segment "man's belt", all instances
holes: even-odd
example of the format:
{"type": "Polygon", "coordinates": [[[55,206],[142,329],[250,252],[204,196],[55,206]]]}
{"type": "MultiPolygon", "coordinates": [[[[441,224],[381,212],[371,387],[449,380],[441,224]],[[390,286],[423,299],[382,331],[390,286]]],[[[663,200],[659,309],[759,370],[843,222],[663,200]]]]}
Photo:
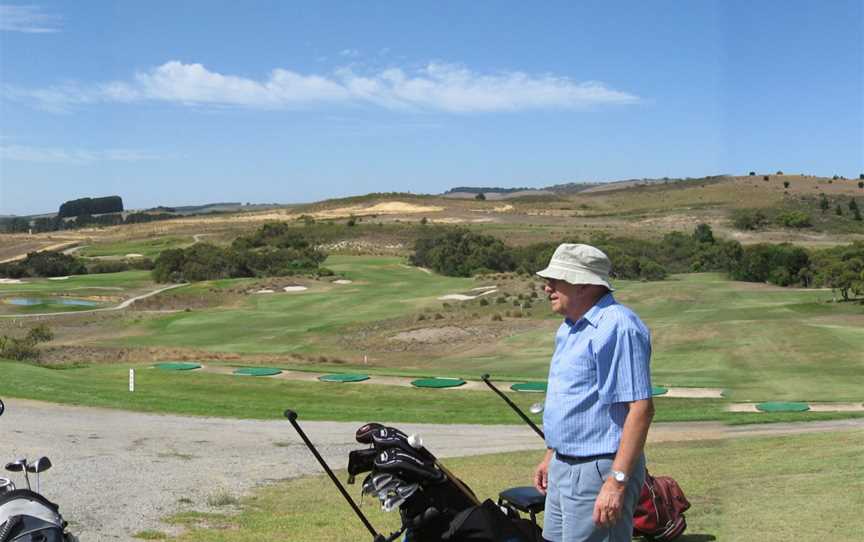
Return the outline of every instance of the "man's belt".
{"type": "Polygon", "coordinates": [[[588,456],[569,456],[556,451],[555,454],[558,459],[562,461],[570,464],[591,462],[603,459],[607,459],[614,460],[616,453],[601,454],[588,456]]]}

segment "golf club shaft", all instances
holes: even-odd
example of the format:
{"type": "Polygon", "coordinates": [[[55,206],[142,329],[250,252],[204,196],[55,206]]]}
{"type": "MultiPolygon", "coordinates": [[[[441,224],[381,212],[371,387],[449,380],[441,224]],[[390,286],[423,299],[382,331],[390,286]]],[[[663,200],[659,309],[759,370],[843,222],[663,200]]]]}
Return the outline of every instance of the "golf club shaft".
{"type": "Polygon", "coordinates": [[[435,463],[441,471],[445,473],[454,484],[475,506],[480,504],[480,502],[470,489],[467,488],[462,481],[458,478],[437,459],[435,459],[435,463]]]}
{"type": "Polygon", "coordinates": [[[539,427],[525,415],[523,411],[495,386],[491,382],[488,374],[481,376],[481,380],[493,391],[505,401],[540,437],[540,438],[545,440],[545,435],[539,427]]]}
{"type": "Polygon", "coordinates": [[[296,412],[290,410],[286,410],[285,415],[306,445],[311,452],[328,475],[355,512],[358,517],[377,541],[381,536],[370,523],[366,517],[353,500],[312,443],[297,422],[297,416],[296,412]]]}

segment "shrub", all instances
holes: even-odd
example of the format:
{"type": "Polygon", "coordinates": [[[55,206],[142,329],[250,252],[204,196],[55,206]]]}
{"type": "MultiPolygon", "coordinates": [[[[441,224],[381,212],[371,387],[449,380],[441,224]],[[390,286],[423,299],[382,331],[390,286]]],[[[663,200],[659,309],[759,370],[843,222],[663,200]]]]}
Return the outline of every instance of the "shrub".
{"type": "Polygon", "coordinates": [[[783,184],[784,188],[786,188],[788,189],[790,185],[790,182],[788,181],[784,181],[783,184]]]}
{"type": "Polygon", "coordinates": [[[488,306],[489,304],[488,300],[485,298],[481,298],[479,304],[482,306],[488,306]]]}
{"type": "Polygon", "coordinates": [[[486,197],[484,193],[480,192],[475,196],[475,200],[485,201],[486,199],[486,197]]]}
{"type": "Polygon", "coordinates": [[[492,315],[491,320],[494,321],[502,321],[503,319],[501,315],[497,313],[496,313],[492,315]]]}
{"type": "Polygon", "coordinates": [[[763,228],[768,224],[768,220],[766,216],[761,210],[755,209],[739,209],[732,212],[732,221],[735,228],[742,230],[758,230],[763,228]]]}
{"type": "Polygon", "coordinates": [[[801,228],[812,227],[812,222],[810,217],[808,214],[801,211],[788,211],[778,215],[776,219],[777,223],[783,227],[800,229],[801,228]]]}

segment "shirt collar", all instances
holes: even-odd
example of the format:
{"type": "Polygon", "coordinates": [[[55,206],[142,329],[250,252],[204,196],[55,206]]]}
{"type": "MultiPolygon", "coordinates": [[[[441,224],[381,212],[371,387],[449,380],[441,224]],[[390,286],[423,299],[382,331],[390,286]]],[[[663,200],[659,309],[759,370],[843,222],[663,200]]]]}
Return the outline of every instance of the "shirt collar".
{"type": "Polygon", "coordinates": [[[565,323],[572,328],[576,326],[583,320],[589,324],[596,328],[604,313],[604,309],[616,303],[616,302],[611,292],[608,292],[598,300],[579,320],[575,322],[568,318],[565,318],[565,323]]]}

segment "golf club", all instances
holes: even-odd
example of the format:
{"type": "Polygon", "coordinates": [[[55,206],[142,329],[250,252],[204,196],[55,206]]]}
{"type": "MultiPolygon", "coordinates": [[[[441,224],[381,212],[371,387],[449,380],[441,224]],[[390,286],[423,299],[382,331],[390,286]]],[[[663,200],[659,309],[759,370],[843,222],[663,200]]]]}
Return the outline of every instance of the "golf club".
{"type": "Polygon", "coordinates": [[[401,532],[391,535],[392,538],[385,538],[383,534],[378,533],[348,493],[345,488],[339,481],[326,462],[302,429],[297,421],[298,416],[295,411],[288,409],[283,413],[310,451],[325,471],[366,528],[373,536],[375,542],[385,542],[397,538],[401,532]]]}
{"type": "MultiPolygon", "coordinates": [[[[487,386],[504,400],[541,438],[545,440],[545,435],[539,427],[525,415],[523,411],[495,386],[491,383],[489,374],[482,374],[481,379],[487,386]]],[[[536,405],[532,405],[532,414],[536,405]]],[[[537,413],[543,410],[541,407],[537,413]]]]}
{"type": "Polygon", "coordinates": [[[53,466],[49,458],[42,456],[26,467],[26,472],[35,473],[37,477],[37,493],[41,493],[41,472],[44,472],[48,470],[53,466]]]}
{"type": "Polygon", "coordinates": [[[434,458],[434,463],[456,486],[474,505],[479,505],[480,503],[475,494],[458,478],[450,471],[430,452],[424,447],[422,437],[416,434],[408,435],[407,442],[412,448],[426,452],[430,456],[434,458]]]}
{"type": "Polygon", "coordinates": [[[32,490],[31,486],[27,472],[27,462],[26,458],[21,458],[6,464],[5,469],[10,472],[23,472],[28,488],[28,490],[32,490]]]}

